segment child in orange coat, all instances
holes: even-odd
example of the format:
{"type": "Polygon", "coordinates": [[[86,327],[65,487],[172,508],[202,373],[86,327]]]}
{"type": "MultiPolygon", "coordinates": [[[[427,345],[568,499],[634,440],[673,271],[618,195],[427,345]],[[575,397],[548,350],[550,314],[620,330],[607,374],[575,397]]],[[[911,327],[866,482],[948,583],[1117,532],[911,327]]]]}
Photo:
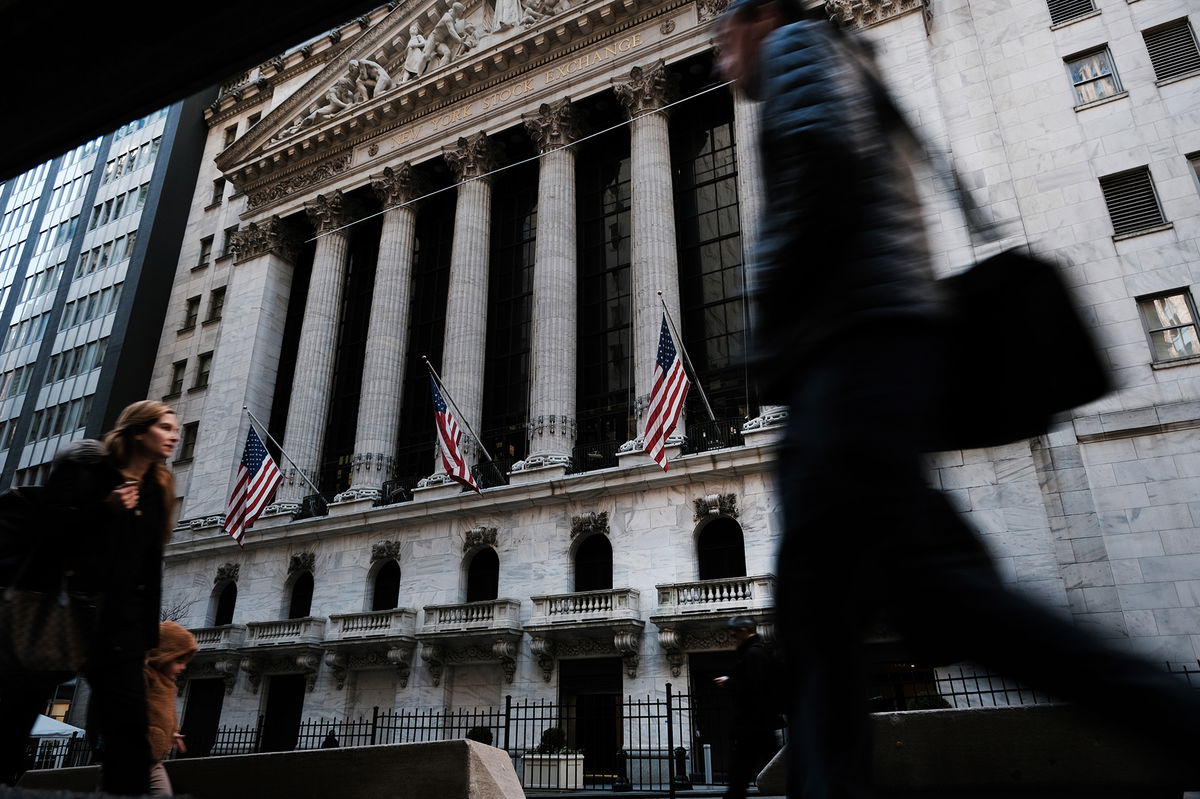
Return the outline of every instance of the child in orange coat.
{"type": "Polygon", "coordinates": [[[174,749],[185,752],[183,736],[178,733],[178,721],[176,709],[176,679],[183,672],[198,649],[197,641],[190,631],[173,621],[165,621],[160,624],[159,646],[148,653],[144,673],[148,714],[148,732],[151,754],[154,761],[150,777],[150,794],[156,796],[170,796],[174,793],[163,763],[174,749]]]}

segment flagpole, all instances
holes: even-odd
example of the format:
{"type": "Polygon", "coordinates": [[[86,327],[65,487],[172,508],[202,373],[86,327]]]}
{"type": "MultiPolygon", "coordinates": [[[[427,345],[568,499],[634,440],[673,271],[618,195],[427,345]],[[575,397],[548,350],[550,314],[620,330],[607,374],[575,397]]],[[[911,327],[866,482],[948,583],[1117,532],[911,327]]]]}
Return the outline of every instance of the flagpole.
{"type": "Polygon", "coordinates": [[[703,401],[711,421],[716,422],[715,415],[701,385],[696,372],[681,338],[676,329],[673,321],[665,302],[662,297],[662,293],[661,289],[657,293],[670,329],[681,352],[689,370],[692,374],[693,381],[703,401]]]}
{"type": "Polygon", "coordinates": [[[426,356],[422,356],[423,361],[429,370],[433,378],[438,385],[445,399],[449,402],[457,416],[456,418],[460,421],[470,434],[489,463],[494,463],[494,462],[480,438],[474,432],[465,416],[458,407],[436,371],[426,356]]]}
{"type": "Polygon", "coordinates": [[[302,468],[290,457],[282,447],[270,434],[264,425],[249,410],[244,404],[243,409],[247,414],[251,420],[252,424],[256,424],[261,431],[279,450],[282,456],[286,458],[290,462],[297,472],[312,489],[315,494],[321,493],[318,488],[309,478],[304,472],[302,468]]]}

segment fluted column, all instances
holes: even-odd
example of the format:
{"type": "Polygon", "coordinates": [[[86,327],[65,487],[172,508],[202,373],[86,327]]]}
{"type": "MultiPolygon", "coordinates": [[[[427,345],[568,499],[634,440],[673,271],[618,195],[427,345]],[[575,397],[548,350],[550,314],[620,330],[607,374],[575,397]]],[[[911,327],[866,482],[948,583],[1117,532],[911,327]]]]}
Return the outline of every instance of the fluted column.
{"type": "Polygon", "coordinates": [[[338,229],[354,220],[355,215],[351,202],[336,190],[332,195],[319,195],[315,201],[305,204],[305,209],[316,228],[318,235],[297,351],[295,371],[283,447],[295,463],[285,461],[281,466],[285,476],[276,498],[281,510],[296,508],[304,496],[313,492],[312,487],[297,471],[297,466],[313,483],[317,484],[329,406],[340,312],[348,262],[349,242],[347,232],[338,229]]]}
{"type": "Polygon", "coordinates": [[[383,217],[364,360],[354,448],[351,488],[336,498],[340,501],[379,498],[382,483],[392,477],[408,344],[409,312],[412,295],[412,273],[415,243],[416,206],[410,203],[420,192],[418,176],[407,162],[371,177],[371,185],[386,210],[383,217]]]}
{"type": "Polygon", "coordinates": [[[568,99],[542,104],[537,113],[525,116],[525,126],[542,155],[539,163],[538,212],[532,293],[532,344],[528,435],[529,447],[524,468],[551,466],[569,467],[576,435],[577,280],[575,152],[570,145],[578,138],[579,128],[574,107],[568,99]]]}
{"type": "MultiPolygon", "coordinates": [[[[733,94],[734,104],[734,131],[737,159],[737,184],[739,207],[739,217],[744,269],[748,268],[753,261],[755,248],[758,242],[764,195],[759,145],[760,125],[760,106],[735,87],[733,94]]],[[[749,432],[781,424],[787,417],[787,406],[765,405],[759,408],[758,414],[743,425],[743,430],[749,432]]]]}
{"type": "MultiPolygon", "coordinates": [[[[633,67],[628,82],[614,84],[615,93],[631,119],[631,253],[634,359],[637,430],[643,431],[657,353],[662,313],[659,290],[677,327],[679,323],[679,283],[668,120],[665,108],[675,94],[674,80],[662,59],[646,67],[633,67]]],[[[685,423],[681,419],[670,442],[682,438],[685,423]]],[[[631,441],[623,450],[633,449],[631,441]]]]}
{"type": "MultiPolygon", "coordinates": [[[[486,344],[491,208],[491,183],[488,173],[496,167],[499,152],[482,131],[459,139],[455,145],[444,148],[443,155],[458,180],[455,223],[452,244],[445,331],[440,374],[448,393],[460,412],[459,426],[462,430],[461,450],[467,464],[475,464],[480,454],[470,430],[478,433],[481,418],[486,344]]],[[[437,457],[432,483],[446,480],[441,460],[437,457]]]]}
{"type": "Polygon", "coordinates": [[[244,225],[231,243],[235,258],[229,277],[224,317],[231,321],[223,327],[206,396],[186,500],[180,517],[198,523],[216,523],[226,509],[235,473],[233,466],[240,458],[245,439],[247,421],[243,406],[264,422],[269,418],[274,396],[295,263],[301,244],[300,235],[277,217],[244,225]]]}

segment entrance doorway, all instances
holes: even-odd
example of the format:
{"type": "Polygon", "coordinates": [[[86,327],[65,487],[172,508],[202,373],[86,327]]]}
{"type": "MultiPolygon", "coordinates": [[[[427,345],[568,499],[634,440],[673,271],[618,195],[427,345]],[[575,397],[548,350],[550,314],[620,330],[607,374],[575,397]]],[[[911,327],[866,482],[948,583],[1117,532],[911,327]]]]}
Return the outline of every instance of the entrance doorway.
{"type": "Polygon", "coordinates": [[[266,679],[267,687],[267,694],[260,746],[260,751],[267,752],[294,750],[298,739],[299,728],[306,686],[306,677],[302,674],[271,675],[266,679]]]}
{"type": "Polygon", "coordinates": [[[623,746],[621,701],[622,679],[622,662],[619,657],[559,661],[560,695],[569,746],[579,749],[584,753],[584,782],[587,787],[611,785],[616,776],[617,750],[623,746]]]}
{"type": "Polygon", "coordinates": [[[216,739],[225,691],[225,680],[218,679],[190,679],[187,691],[187,699],[180,731],[185,738],[186,752],[178,752],[177,757],[207,757],[211,752],[216,739]]]}
{"type": "Polygon", "coordinates": [[[732,749],[732,726],[734,703],[730,691],[715,684],[714,678],[728,674],[735,664],[736,657],[733,651],[695,652],[689,654],[689,663],[692,718],[691,766],[693,782],[700,783],[726,784],[732,749]],[[711,775],[706,773],[706,766],[711,763],[711,775]]]}

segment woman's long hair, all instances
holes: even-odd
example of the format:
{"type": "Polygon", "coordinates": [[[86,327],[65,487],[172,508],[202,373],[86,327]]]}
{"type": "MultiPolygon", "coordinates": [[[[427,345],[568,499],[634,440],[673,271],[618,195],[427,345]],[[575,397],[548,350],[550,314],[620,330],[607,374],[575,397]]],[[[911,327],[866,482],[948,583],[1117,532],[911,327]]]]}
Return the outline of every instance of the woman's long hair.
{"type": "MultiPolygon", "coordinates": [[[[104,435],[103,440],[109,458],[120,468],[128,464],[136,445],[135,436],[145,433],[166,414],[176,415],[171,407],[159,401],[143,400],[127,406],[121,413],[112,429],[104,435]]],[[[162,505],[164,509],[164,542],[169,540],[172,532],[175,501],[175,481],[173,473],[161,459],[152,463],[153,475],[162,492],[162,505]]]]}

